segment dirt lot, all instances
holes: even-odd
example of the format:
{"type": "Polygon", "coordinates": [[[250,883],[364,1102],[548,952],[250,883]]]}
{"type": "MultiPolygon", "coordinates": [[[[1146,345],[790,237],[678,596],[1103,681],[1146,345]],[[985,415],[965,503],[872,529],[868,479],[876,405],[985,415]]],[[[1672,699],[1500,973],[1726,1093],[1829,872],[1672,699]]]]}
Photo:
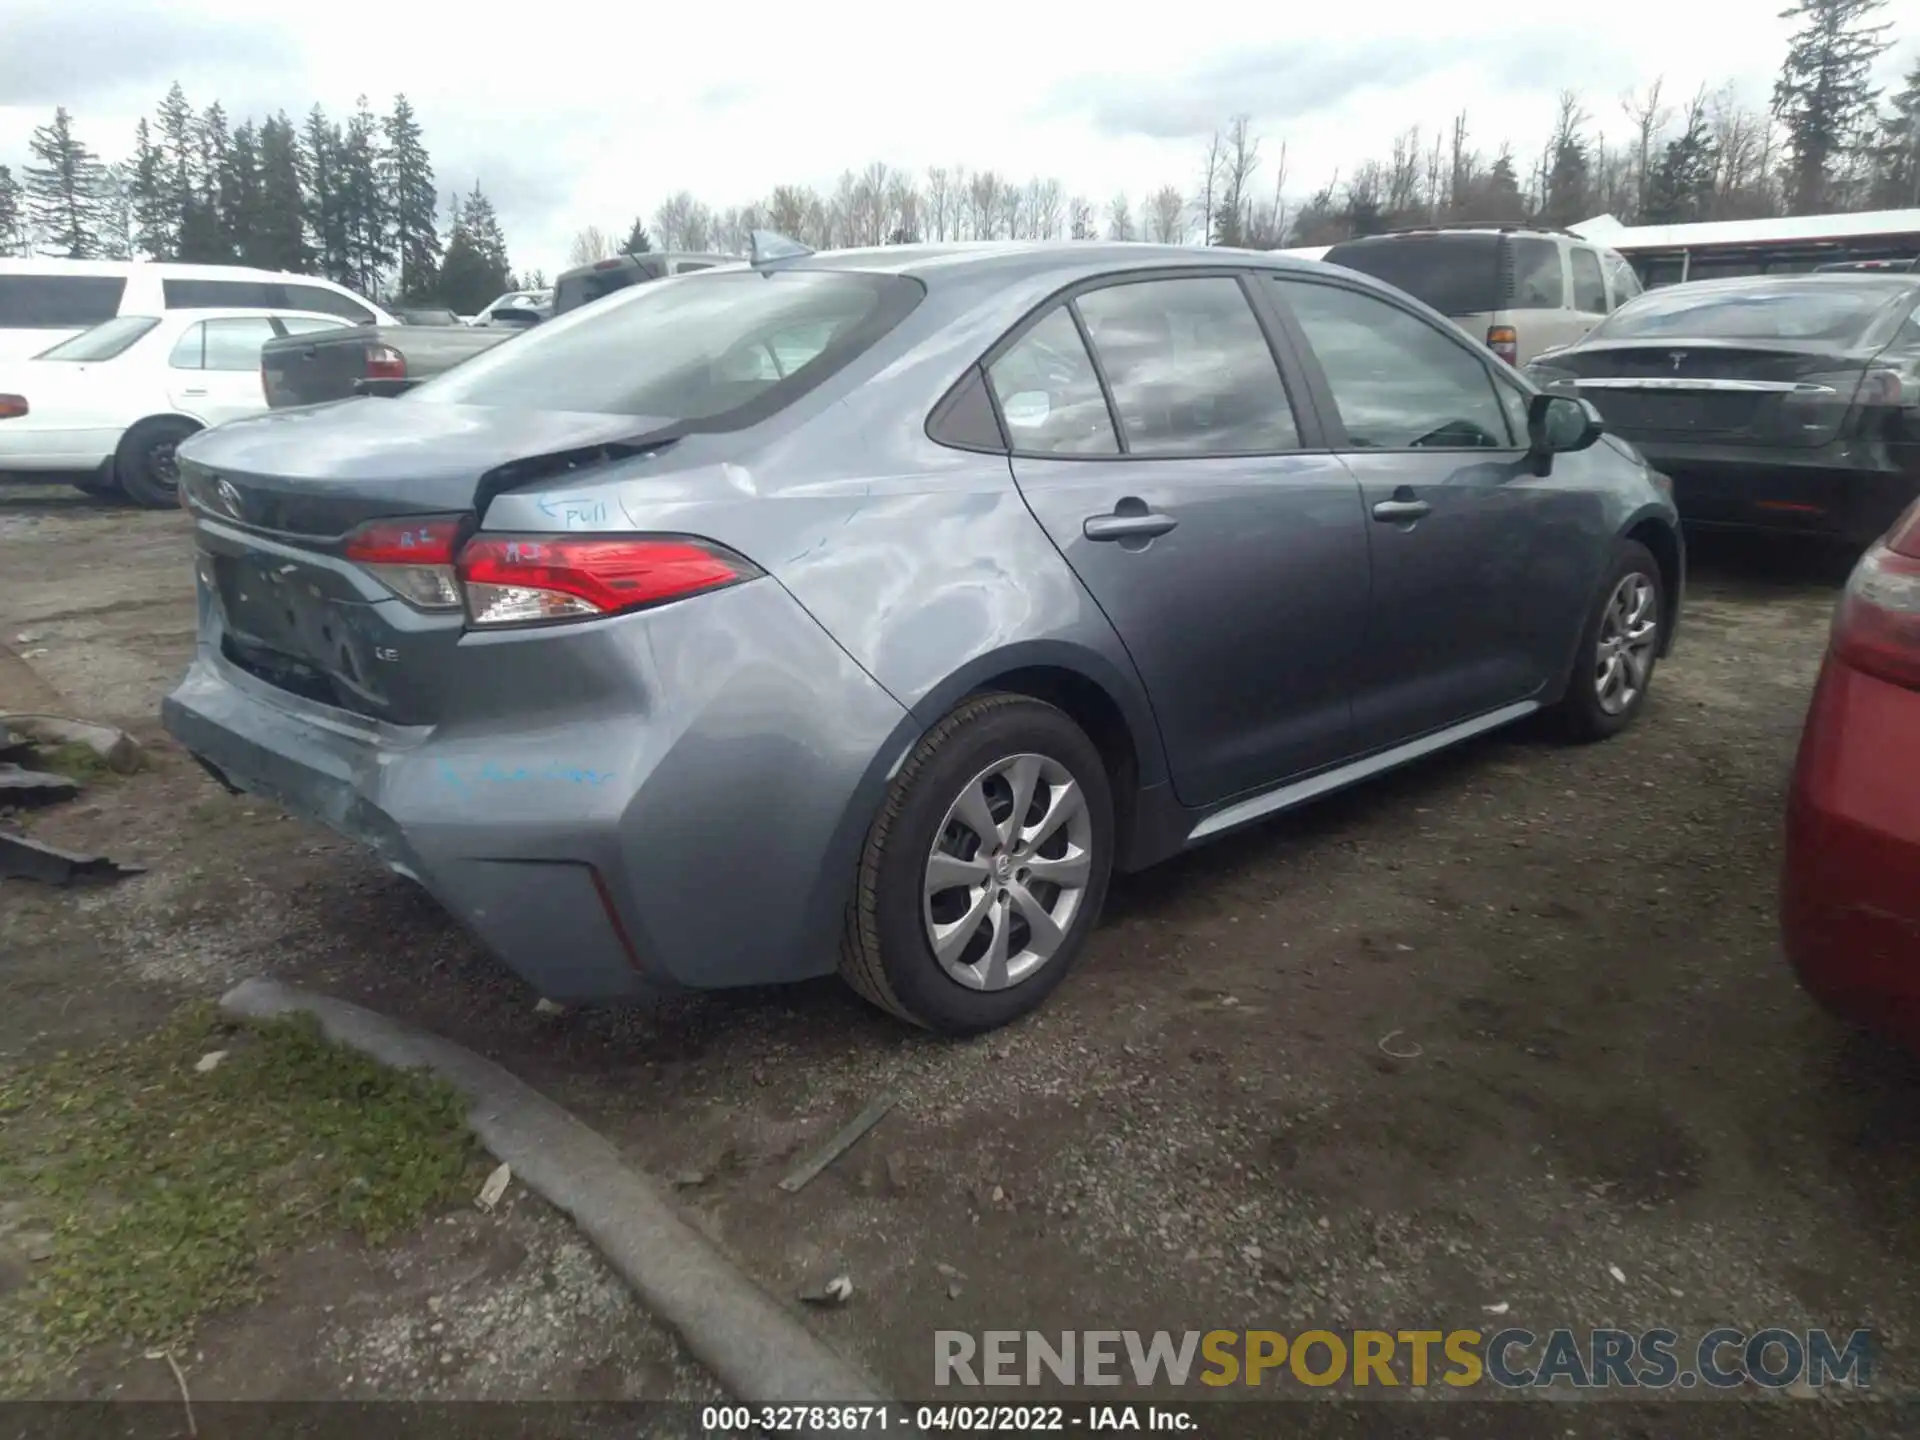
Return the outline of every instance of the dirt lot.
{"type": "MultiPolygon", "coordinates": [[[[1843,566],[1773,547],[1717,546],[1699,552],[1682,638],[1640,725],[1614,743],[1578,750],[1513,732],[1122,882],[1082,970],[1039,1018],[963,1045],[910,1035],[833,984],[684,1000],[658,1011],[535,1013],[536,997],[478,952],[422,895],[332,836],[220,791],[161,737],[153,716],[191,647],[191,586],[182,518],[99,508],[58,490],[0,490],[0,709],[54,705],[128,725],[154,743],[156,767],[35,818],[35,834],[145,862],[151,873],[113,888],[63,894],[10,883],[0,895],[0,1051],[28,1054],[147,1024],[178,1002],[266,972],[365,1002],[474,1045],[582,1114],[656,1175],[703,1177],[680,1192],[692,1216],[778,1294],[844,1271],[858,1293],[814,1323],[906,1396],[929,1393],[935,1328],[1486,1327],[1494,1305],[1511,1325],[1872,1327],[1879,1341],[1875,1388],[1907,1387],[1916,1376],[1920,1089],[1907,1063],[1843,1032],[1803,1002],[1779,956],[1772,906],[1783,784],[1843,566]],[[790,1163],[889,1087],[903,1102],[860,1147],[796,1196],[773,1187],[790,1163]]],[[[358,1319],[283,1298],[252,1322],[215,1325],[203,1340],[197,1394],[410,1393],[436,1375],[439,1393],[698,1393],[703,1382],[618,1294],[557,1220],[525,1203],[508,1224],[458,1217],[395,1253],[353,1261],[358,1319]],[[427,1296],[452,1274],[520,1315],[507,1342],[437,1343],[427,1296]]]]}

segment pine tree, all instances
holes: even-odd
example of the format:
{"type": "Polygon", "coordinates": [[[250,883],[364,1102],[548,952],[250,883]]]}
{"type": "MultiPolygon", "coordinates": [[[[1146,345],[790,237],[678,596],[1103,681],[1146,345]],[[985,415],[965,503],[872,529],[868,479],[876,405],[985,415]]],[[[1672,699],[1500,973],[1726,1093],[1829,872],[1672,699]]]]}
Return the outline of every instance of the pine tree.
{"type": "Polygon", "coordinates": [[[510,288],[510,271],[504,243],[493,208],[477,184],[471,194],[458,204],[441,270],[440,291],[442,302],[459,313],[472,314],[510,288]]]}
{"type": "Polygon", "coordinates": [[[377,122],[365,97],[361,96],[348,123],[338,153],[338,191],[346,245],[347,284],[367,295],[378,293],[384,271],[391,263],[387,229],[387,209],[380,184],[382,163],[377,122]]]}
{"type": "Polygon", "coordinates": [[[97,156],[73,133],[71,117],[64,107],[57,108],[52,122],[35,129],[28,148],[39,164],[26,167],[25,197],[28,220],[43,236],[48,253],[75,259],[94,257],[100,253],[100,231],[104,204],[105,170],[97,156]]]}
{"type": "Polygon", "coordinates": [[[157,115],[159,166],[161,177],[160,193],[164,195],[168,222],[168,235],[173,256],[182,257],[189,217],[196,207],[197,164],[199,156],[195,115],[181,86],[175,82],[162,102],[157,115]]]}
{"type": "Polygon", "coordinates": [[[133,259],[137,226],[132,183],[132,172],[125,163],[116,163],[104,167],[101,202],[100,253],[102,258],[124,260],[133,259]]]}
{"type": "Polygon", "coordinates": [[[622,253],[632,255],[647,253],[652,249],[651,240],[642,218],[636,217],[621,248],[622,253]]]}
{"type": "Polygon", "coordinates": [[[1775,110],[1786,129],[1791,165],[1790,209],[1797,214],[1816,214],[1826,207],[1835,161],[1845,152],[1878,97],[1870,82],[1873,61],[1888,48],[1887,23],[1871,23],[1885,0],[1798,0],[1779,17],[1803,22],[1793,37],[1774,92],[1775,110]]]}
{"type": "Polygon", "coordinates": [[[1881,118],[1875,147],[1875,178],[1871,202],[1875,208],[1897,208],[1920,207],[1920,60],[1905,75],[1902,89],[1891,99],[1892,113],[1881,118]]]}
{"type": "Polygon", "coordinates": [[[0,257],[22,255],[26,253],[26,239],[24,231],[24,195],[21,187],[8,166],[0,164],[0,257]]]}
{"type": "Polygon", "coordinates": [[[316,259],[322,274],[337,283],[351,283],[352,277],[340,157],[343,141],[339,127],[328,120],[321,106],[315,105],[308,115],[304,129],[305,170],[308,181],[306,218],[316,259]]]}
{"type": "Polygon", "coordinates": [[[303,220],[306,204],[302,181],[301,160],[295,128],[284,112],[264,120],[258,131],[258,159],[257,214],[248,245],[242,250],[249,262],[268,269],[301,273],[311,272],[316,258],[307,241],[303,220]]]}
{"type": "Polygon", "coordinates": [[[260,265],[258,241],[261,221],[258,130],[250,120],[233,131],[230,141],[219,163],[216,184],[217,208],[226,245],[241,264],[260,265]]]}
{"type": "Polygon", "coordinates": [[[1641,217],[1643,224],[1688,223],[1705,219],[1713,199],[1717,157],[1704,108],[1697,106],[1689,112],[1687,128],[1667,144],[1651,175],[1641,217]]]}
{"type": "Polygon", "coordinates": [[[133,164],[129,183],[134,214],[134,244],[137,251],[152,260],[170,259],[177,253],[179,217],[171,202],[164,155],[154,144],[148,122],[144,117],[137,123],[133,164]]]}
{"type": "Polygon", "coordinates": [[[430,297],[436,284],[441,248],[435,225],[438,196],[431,165],[418,120],[405,95],[396,95],[392,111],[383,122],[385,145],[382,168],[385,208],[391,222],[391,252],[399,264],[398,289],[402,296],[416,299],[430,297]]]}

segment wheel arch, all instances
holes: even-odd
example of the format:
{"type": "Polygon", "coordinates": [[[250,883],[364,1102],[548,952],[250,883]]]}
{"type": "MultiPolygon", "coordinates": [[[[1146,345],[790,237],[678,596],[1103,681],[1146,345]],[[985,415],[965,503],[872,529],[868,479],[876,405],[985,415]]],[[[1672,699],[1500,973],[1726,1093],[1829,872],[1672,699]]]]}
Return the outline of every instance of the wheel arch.
{"type": "Polygon", "coordinates": [[[1664,657],[1671,652],[1679,622],[1685,585],[1685,549],[1678,527],[1664,515],[1654,511],[1644,511],[1631,519],[1620,533],[1622,539],[1634,541],[1645,546],[1653,556],[1659,568],[1663,595],[1662,636],[1659,654],[1664,657]]]}
{"type": "Polygon", "coordinates": [[[141,427],[158,422],[177,422],[192,426],[196,433],[208,428],[205,421],[182,410],[166,409],[144,415],[124,427],[116,444],[112,462],[117,480],[121,455],[129,436],[141,427]]]}

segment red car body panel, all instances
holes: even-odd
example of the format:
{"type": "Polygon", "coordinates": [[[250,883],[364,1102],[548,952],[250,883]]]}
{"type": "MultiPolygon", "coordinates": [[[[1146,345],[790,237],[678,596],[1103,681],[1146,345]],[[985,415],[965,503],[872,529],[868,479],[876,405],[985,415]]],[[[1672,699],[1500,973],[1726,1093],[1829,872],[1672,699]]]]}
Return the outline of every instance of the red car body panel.
{"type": "Polygon", "coordinates": [[[1806,989],[1833,1012],[1920,1051],[1920,692],[1862,671],[1830,651],[1825,661],[1804,728],[1789,803],[1781,902],[1785,950],[1806,989]]]}

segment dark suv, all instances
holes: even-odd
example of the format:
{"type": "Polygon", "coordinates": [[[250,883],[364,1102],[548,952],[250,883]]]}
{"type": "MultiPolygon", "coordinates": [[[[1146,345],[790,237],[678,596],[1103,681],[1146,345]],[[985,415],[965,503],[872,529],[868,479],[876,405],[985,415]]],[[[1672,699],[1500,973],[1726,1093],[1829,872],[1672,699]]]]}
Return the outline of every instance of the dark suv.
{"type": "Polygon", "coordinates": [[[552,314],[557,316],[636,283],[707,269],[739,261],[742,257],[716,253],[667,251],[620,255],[581,266],[561,274],[554,283],[552,314]]]}

